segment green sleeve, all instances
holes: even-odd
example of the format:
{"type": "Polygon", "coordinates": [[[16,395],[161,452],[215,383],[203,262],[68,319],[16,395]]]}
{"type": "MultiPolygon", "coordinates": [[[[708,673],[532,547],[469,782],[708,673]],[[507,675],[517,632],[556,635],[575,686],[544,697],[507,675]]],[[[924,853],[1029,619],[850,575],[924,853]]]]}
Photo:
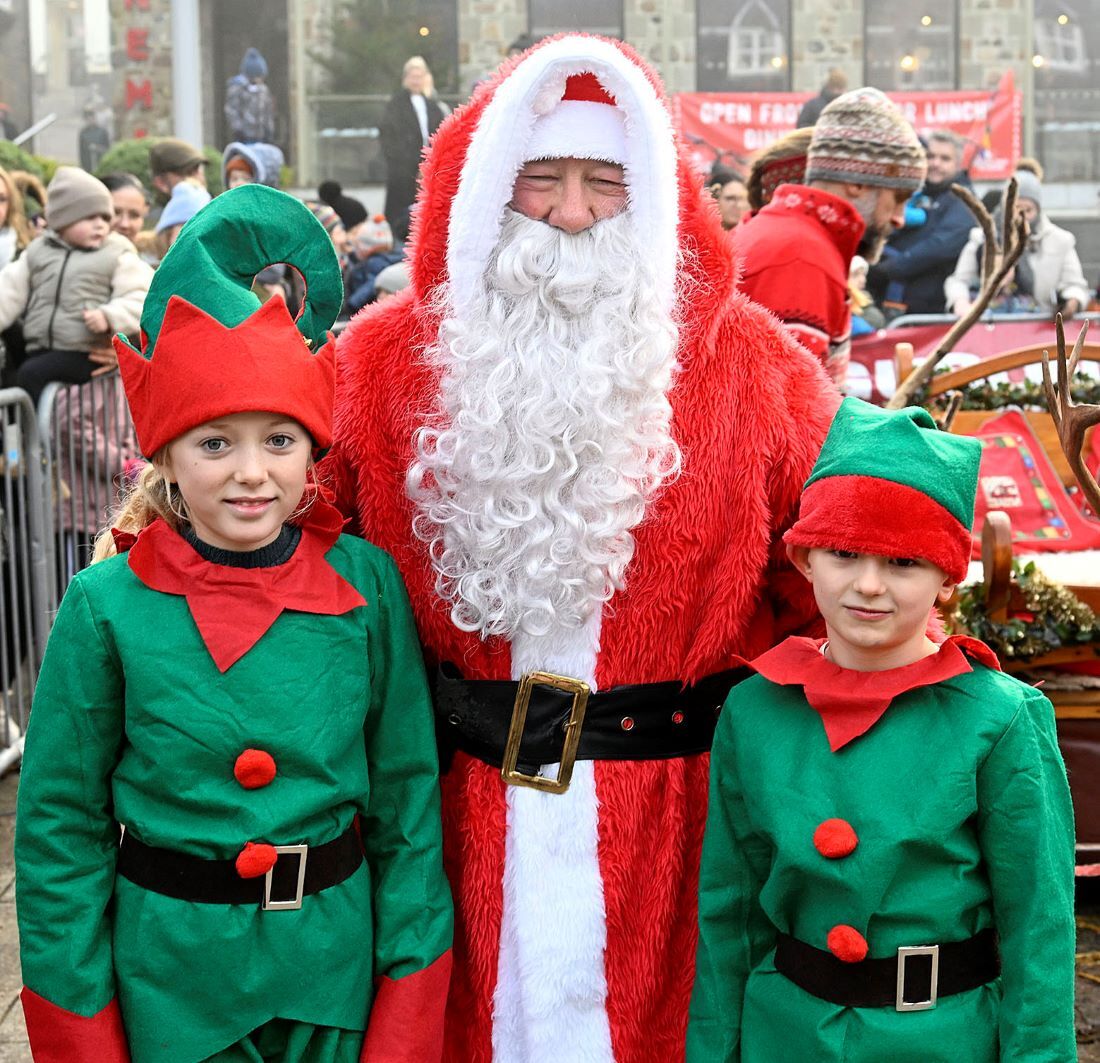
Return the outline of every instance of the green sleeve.
{"type": "Polygon", "coordinates": [[[443,870],[438,765],[433,717],[421,652],[406,592],[393,561],[387,557],[377,608],[375,640],[370,646],[372,699],[365,726],[370,792],[362,823],[364,845],[374,884],[375,976],[398,979],[426,968],[451,948],[453,929],[452,902],[443,870]]]}
{"type": "Polygon", "coordinates": [[[1071,801],[1065,771],[1057,744],[1054,716],[1050,702],[1036,691],[1028,691],[1020,708],[978,772],[978,838],[991,886],[995,923],[1001,940],[1003,998],[999,1017],[1000,1063],[1063,1063],[1076,1059],[1074,1020],[1075,957],[1074,888],[1074,834],[1071,801]]]}
{"type": "Polygon", "coordinates": [[[767,873],[769,846],[751,831],[736,765],[737,748],[733,717],[737,711],[735,690],[726,702],[716,732],[711,757],[708,815],[701,859],[699,894],[699,933],[695,982],[690,1005],[687,1044],[687,1063],[740,1063],[740,1035],[742,1006],[748,974],[775,944],[775,931],[759,906],[760,891],[767,873]]]}
{"type": "Polygon", "coordinates": [[[82,581],[78,578],[68,588],[51,632],[31,711],[18,796],[15,847],[17,907],[24,984],[47,1001],[82,1016],[96,1015],[115,997],[110,918],[119,834],[112,807],[111,776],[119,758],[124,726],[124,690],[121,666],[99,629],[82,581]]]}

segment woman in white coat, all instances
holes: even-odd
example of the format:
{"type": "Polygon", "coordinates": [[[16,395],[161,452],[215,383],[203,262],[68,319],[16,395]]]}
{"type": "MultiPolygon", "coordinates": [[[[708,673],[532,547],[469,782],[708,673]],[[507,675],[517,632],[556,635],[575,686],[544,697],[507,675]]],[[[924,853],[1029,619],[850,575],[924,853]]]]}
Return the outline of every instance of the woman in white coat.
{"type": "MultiPolygon", "coordinates": [[[[1030,230],[1027,249],[993,304],[994,308],[1021,310],[1060,311],[1068,318],[1087,307],[1090,294],[1076,249],[1076,240],[1073,234],[1051,222],[1041,208],[1041,184],[1039,178],[1026,170],[1014,174],[1018,184],[1018,206],[1029,222],[1030,230]]],[[[981,257],[984,241],[982,229],[974,228],[959,258],[954,272],[944,283],[947,310],[959,316],[967,312],[980,285],[981,257]]]]}

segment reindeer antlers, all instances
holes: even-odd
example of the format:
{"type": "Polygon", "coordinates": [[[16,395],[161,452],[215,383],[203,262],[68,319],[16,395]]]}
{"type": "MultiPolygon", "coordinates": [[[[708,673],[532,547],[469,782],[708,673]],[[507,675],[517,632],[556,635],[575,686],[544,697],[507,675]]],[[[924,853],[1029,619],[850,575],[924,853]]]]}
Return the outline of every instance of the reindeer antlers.
{"type": "Polygon", "coordinates": [[[1100,486],[1086,465],[1083,455],[1088,428],[1100,422],[1100,405],[1074,404],[1071,394],[1071,384],[1080,359],[1089,324],[1087,320],[1082,325],[1070,356],[1067,359],[1063,320],[1060,313],[1056,318],[1057,362],[1057,387],[1051,380],[1049,351],[1043,351],[1043,381],[1050,414],[1057,430],[1062,449],[1073,473],[1094,512],[1100,513],[1100,486]]]}
{"type": "Polygon", "coordinates": [[[1022,214],[1016,214],[1017,182],[1013,177],[1007,187],[1003,203],[1003,234],[999,245],[992,217],[970,190],[955,184],[950,190],[965,202],[979,223],[985,236],[982,287],[968,312],[953,325],[933,353],[902,382],[887,405],[888,409],[899,409],[909,404],[931,378],[936,366],[980,317],[1025,250],[1029,227],[1022,214]]]}

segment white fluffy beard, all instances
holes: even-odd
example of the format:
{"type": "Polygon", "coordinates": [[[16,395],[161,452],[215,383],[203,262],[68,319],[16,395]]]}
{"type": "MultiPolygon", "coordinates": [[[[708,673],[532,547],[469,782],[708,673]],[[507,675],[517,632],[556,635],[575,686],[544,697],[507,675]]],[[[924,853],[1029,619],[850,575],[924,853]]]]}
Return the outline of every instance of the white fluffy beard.
{"type": "Polygon", "coordinates": [[[451,603],[451,618],[459,629],[510,638],[521,632],[533,636],[583,625],[597,607],[622,588],[635,545],[632,533],[659,487],[679,471],[680,453],[670,431],[671,409],[667,396],[676,366],[677,330],[658,293],[644,244],[636,238],[628,212],[599,222],[580,234],[569,234],[510,210],[473,309],[457,319],[444,292],[444,315],[438,338],[426,355],[443,369],[437,411],[415,437],[416,457],[407,474],[407,489],[417,508],[413,532],[429,546],[438,594],[451,603]]]}

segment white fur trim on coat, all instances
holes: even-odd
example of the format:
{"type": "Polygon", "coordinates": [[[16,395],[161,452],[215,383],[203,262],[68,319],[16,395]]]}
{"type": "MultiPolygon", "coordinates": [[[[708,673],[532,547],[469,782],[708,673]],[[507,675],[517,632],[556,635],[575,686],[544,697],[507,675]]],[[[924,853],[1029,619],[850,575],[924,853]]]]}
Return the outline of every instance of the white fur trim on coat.
{"type": "Polygon", "coordinates": [[[467,310],[499,237],[504,207],[511,201],[515,177],[526,159],[536,120],[559,105],[569,75],[593,73],[624,115],[626,145],[625,174],[628,190],[628,208],[649,245],[667,310],[674,306],[677,263],[678,196],[676,143],[670,113],[646,73],[611,42],[590,37],[568,36],[534,49],[499,86],[481,116],[470,142],[457,192],[452,203],[447,263],[453,309],[461,316],[467,310]]]}
{"type": "MultiPolygon", "coordinates": [[[[607,989],[604,962],[606,917],[598,853],[598,808],[593,761],[577,761],[568,791],[560,796],[518,787],[508,787],[502,922],[493,1015],[493,1061],[501,1063],[614,1063],[606,1005],[607,989]]],[[[538,637],[518,636],[512,643],[512,675],[515,680],[527,671],[546,670],[586,680],[595,691],[594,675],[601,614],[599,609],[585,627],[538,637]]],[[[547,765],[544,774],[556,774],[557,765],[547,765]]]]}

